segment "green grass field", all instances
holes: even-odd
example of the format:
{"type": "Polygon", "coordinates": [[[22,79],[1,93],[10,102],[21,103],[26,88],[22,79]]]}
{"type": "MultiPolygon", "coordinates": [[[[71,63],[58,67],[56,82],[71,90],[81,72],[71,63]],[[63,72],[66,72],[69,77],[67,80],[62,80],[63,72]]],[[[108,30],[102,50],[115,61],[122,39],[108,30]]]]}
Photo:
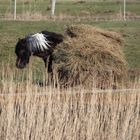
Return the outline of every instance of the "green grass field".
{"type": "MultiPolygon", "coordinates": [[[[73,22],[66,22],[58,21],[60,22],[52,21],[40,21],[36,22],[18,21],[1,21],[0,24],[0,41],[1,39],[0,48],[0,62],[6,62],[10,60],[10,63],[15,63],[15,56],[16,58],[14,51],[15,45],[18,39],[18,38],[22,38],[26,35],[31,33],[38,32],[42,30],[46,30],[53,31],[57,32],[64,33],[64,32],[66,25],[73,24],[75,23],[73,22]]],[[[90,24],[94,26],[104,28],[109,30],[113,30],[119,32],[123,35],[124,39],[124,50],[125,56],[127,60],[128,64],[130,68],[140,68],[140,45],[139,47],[140,40],[139,35],[140,37],[140,22],[136,21],[122,22],[90,22],[86,21],[81,23],[90,24]]]]}
{"type": "MultiPolygon", "coordinates": [[[[120,14],[120,11],[123,15],[123,2],[116,0],[104,0],[100,1],[88,0],[84,1],[80,0],[71,0],[73,1],[65,0],[58,0],[56,4],[56,16],[80,16],[103,16],[107,18],[109,16],[113,15],[115,16],[120,14]]],[[[37,13],[43,16],[49,16],[50,14],[50,9],[49,0],[48,1],[40,0],[41,1],[35,0],[29,0],[31,1],[25,0],[21,0],[17,1],[17,14],[20,14],[25,16],[27,12],[29,14],[33,14],[37,13]]],[[[126,10],[126,14],[130,16],[133,16],[140,15],[140,2],[137,0],[128,0],[127,3],[126,10]]],[[[4,17],[9,14],[13,14],[13,8],[14,2],[9,0],[0,0],[0,17],[4,17]]]]}

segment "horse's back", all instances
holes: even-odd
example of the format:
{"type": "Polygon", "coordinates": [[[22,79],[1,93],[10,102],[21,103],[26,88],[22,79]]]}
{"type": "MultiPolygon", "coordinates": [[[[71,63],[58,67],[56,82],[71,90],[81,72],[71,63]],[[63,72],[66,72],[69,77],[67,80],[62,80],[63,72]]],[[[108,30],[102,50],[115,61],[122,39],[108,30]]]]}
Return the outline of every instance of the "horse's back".
{"type": "Polygon", "coordinates": [[[50,32],[45,30],[40,32],[45,35],[46,35],[46,38],[53,43],[57,45],[58,44],[62,42],[64,37],[63,36],[63,35],[58,33],[52,32],[50,32]]]}

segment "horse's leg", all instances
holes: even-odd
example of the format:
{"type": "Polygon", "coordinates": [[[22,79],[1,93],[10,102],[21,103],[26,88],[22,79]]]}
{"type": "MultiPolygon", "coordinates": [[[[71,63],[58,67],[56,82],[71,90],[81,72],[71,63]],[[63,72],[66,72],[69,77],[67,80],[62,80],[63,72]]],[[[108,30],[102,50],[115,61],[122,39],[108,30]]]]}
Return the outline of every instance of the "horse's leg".
{"type": "Polygon", "coordinates": [[[53,60],[52,55],[50,55],[48,61],[48,72],[51,73],[52,73],[52,58],[53,60]]]}
{"type": "Polygon", "coordinates": [[[48,64],[47,66],[48,62],[48,58],[43,58],[45,64],[45,68],[47,68],[48,64]]]}
{"type": "Polygon", "coordinates": [[[47,68],[47,69],[46,73],[47,71],[46,75],[47,79],[46,80],[48,81],[45,81],[49,84],[52,83],[53,79],[52,65],[52,55],[50,55],[46,58],[43,58],[45,64],[45,68],[47,68]]]}
{"type": "Polygon", "coordinates": [[[45,64],[45,68],[47,68],[49,74],[50,73],[52,72],[52,55],[48,55],[50,56],[43,58],[45,64]]]}
{"type": "Polygon", "coordinates": [[[49,83],[53,84],[53,76],[52,63],[52,59],[53,61],[52,55],[49,55],[48,64],[48,77],[49,83]]]}

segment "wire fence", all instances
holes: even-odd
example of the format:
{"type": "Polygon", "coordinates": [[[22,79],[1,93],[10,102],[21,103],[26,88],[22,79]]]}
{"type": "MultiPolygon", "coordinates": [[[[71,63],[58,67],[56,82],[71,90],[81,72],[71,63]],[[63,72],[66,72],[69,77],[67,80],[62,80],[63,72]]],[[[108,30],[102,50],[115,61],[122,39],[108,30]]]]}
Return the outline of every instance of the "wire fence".
{"type": "MultiPolygon", "coordinates": [[[[71,0],[73,1],[65,0],[56,0],[56,3],[55,18],[60,19],[86,20],[104,21],[115,20],[124,20],[124,16],[126,20],[140,20],[140,1],[138,0],[126,0],[125,8],[124,5],[124,0],[110,0],[102,1],[104,0],[99,1],[93,0],[71,0]]],[[[15,4],[15,0],[0,0],[0,19],[7,20],[17,19],[18,20],[46,20],[51,18],[51,0],[20,0],[16,1],[16,6],[15,4]]]]}
{"type": "Polygon", "coordinates": [[[88,90],[82,90],[84,89],[80,90],[73,90],[75,91],[69,90],[64,90],[63,93],[61,91],[57,90],[57,92],[48,92],[48,95],[46,92],[36,93],[0,93],[0,96],[32,96],[30,95],[35,96],[43,96],[58,95],[69,95],[84,94],[96,94],[105,93],[109,93],[113,94],[120,93],[133,94],[135,93],[140,94],[140,89],[138,88],[136,89],[114,89],[116,90],[110,89],[102,90],[98,89],[88,90]]]}

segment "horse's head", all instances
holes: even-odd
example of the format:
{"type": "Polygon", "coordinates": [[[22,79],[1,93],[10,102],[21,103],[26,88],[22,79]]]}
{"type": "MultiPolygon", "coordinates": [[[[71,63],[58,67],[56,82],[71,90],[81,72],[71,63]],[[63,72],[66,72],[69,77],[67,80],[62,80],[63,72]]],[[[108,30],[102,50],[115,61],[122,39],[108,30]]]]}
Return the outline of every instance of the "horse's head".
{"type": "Polygon", "coordinates": [[[50,56],[57,45],[58,44],[62,42],[64,37],[60,34],[54,33],[55,32],[42,31],[42,32],[34,34],[31,34],[22,39],[19,39],[19,40],[16,45],[15,52],[17,56],[16,64],[17,68],[21,68],[19,69],[25,68],[28,63],[29,63],[29,59],[32,53],[35,56],[42,57],[45,62],[45,67],[47,62],[48,56],[50,56]]]}
{"type": "Polygon", "coordinates": [[[28,45],[27,46],[27,42],[25,38],[23,39],[19,39],[16,45],[15,52],[17,56],[16,65],[16,67],[21,69],[26,67],[27,66],[25,65],[29,63],[29,59],[31,55],[31,52],[28,45]]]}

